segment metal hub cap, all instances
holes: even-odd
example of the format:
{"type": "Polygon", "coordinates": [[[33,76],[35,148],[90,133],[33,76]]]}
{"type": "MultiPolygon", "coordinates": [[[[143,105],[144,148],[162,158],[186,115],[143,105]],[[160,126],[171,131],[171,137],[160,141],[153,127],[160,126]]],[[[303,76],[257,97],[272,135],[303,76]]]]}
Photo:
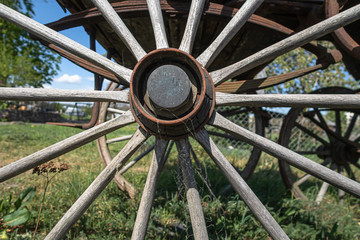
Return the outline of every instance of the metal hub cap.
{"type": "Polygon", "coordinates": [[[167,139],[179,139],[199,130],[207,123],[211,116],[215,105],[215,93],[213,83],[207,71],[190,55],[177,49],[166,48],[153,51],[149,53],[142,59],[138,63],[135,67],[131,78],[130,87],[130,104],[136,120],[145,130],[154,135],[167,139]]]}
{"type": "Polygon", "coordinates": [[[171,65],[164,65],[155,69],[149,76],[147,83],[147,93],[150,99],[153,103],[155,107],[160,109],[175,110],[185,104],[189,97],[191,88],[191,85],[189,77],[184,70],[177,66],[171,65]]]}

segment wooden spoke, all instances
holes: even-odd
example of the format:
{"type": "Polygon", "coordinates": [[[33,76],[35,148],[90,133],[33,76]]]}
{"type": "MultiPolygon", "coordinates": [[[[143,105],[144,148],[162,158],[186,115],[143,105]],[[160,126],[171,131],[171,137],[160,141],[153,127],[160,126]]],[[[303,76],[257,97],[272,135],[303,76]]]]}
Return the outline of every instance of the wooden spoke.
{"type": "Polygon", "coordinates": [[[329,186],[329,183],[325,182],[324,181],[317,196],[315,202],[318,204],[320,204],[324,197],[329,186]]]}
{"type": "Polygon", "coordinates": [[[339,189],[338,188],[338,193],[339,201],[340,205],[343,205],[344,204],[344,200],[345,192],[343,190],[339,189]]]}
{"type": "Polygon", "coordinates": [[[358,116],[358,114],[356,113],[352,113],[355,115],[353,115],[348,127],[344,136],[347,139],[349,139],[351,135],[353,129],[357,120],[358,116]]]}
{"type": "MultiPolygon", "coordinates": [[[[339,204],[342,205],[344,204],[344,200],[345,192],[343,190],[339,189],[338,190],[339,204]]],[[[338,165],[337,168],[338,172],[343,175],[344,175],[344,171],[342,166],[338,165]]]]}
{"type": "Polygon", "coordinates": [[[359,19],[360,19],[360,5],[357,5],[336,15],[310,27],[289,37],[270,46],[240,61],[229,66],[210,73],[215,85],[216,86],[223,82],[262,64],[263,64],[281,55],[329,33],[340,27],[344,26],[359,19]]]}
{"type": "Polygon", "coordinates": [[[262,95],[256,94],[251,95],[249,94],[232,94],[217,92],[216,95],[216,106],[231,106],[254,107],[297,107],[301,108],[310,107],[320,107],[343,108],[360,108],[360,95],[350,94],[345,94],[341,95],[335,94],[260,94],[262,95]]]}
{"type": "Polygon", "coordinates": [[[244,201],[269,234],[275,239],[289,239],[286,234],[275,220],[250,188],[231,164],[230,164],[211,139],[205,129],[203,129],[195,134],[195,137],[209,155],[225,175],[236,191],[244,201]]]}
{"type": "Polygon", "coordinates": [[[314,111],[319,120],[324,126],[325,128],[325,125],[327,129],[330,130],[329,127],[328,127],[326,122],[323,116],[319,110],[318,108],[314,108],[314,111]]]}
{"type": "Polygon", "coordinates": [[[301,178],[294,183],[293,185],[295,186],[299,186],[304,183],[312,177],[312,175],[308,174],[307,174],[301,178]]]}
{"type": "Polygon", "coordinates": [[[238,137],[244,141],[252,145],[256,146],[262,150],[294,166],[299,169],[308,173],[316,177],[348,192],[360,198],[360,184],[350,179],[306,158],[274,142],[256,134],[241,127],[235,124],[215,112],[211,121],[208,123],[238,137]]]}
{"type": "Polygon", "coordinates": [[[154,149],[155,145],[152,145],[143,152],[133,160],[130,162],[119,171],[120,176],[121,175],[123,174],[134,165],[145,156],[154,149]]]}
{"type": "Polygon", "coordinates": [[[190,54],[191,54],[196,34],[200,21],[203,11],[206,0],[192,0],[190,10],[188,14],[188,18],[182,40],[179,49],[190,54]]]}
{"type": "Polygon", "coordinates": [[[165,162],[164,160],[164,156],[168,142],[159,138],[156,140],[154,153],[143,192],[134,227],[131,239],[133,240],[137,239],[141,240],[146,238],[145,237],[152,207],[153,201],[155,197],[155,192],[159,176],[165,162]]]}
{"type": "Polygon", "coordinates": [[[198,158],[197,157],[195,152],[191,146],[190,147],[190,151],[191,155],[195,162],[197,166],[200,171],[200,177],[205,184],[208,189],[209,192],[211,196],[215,199],[216,198],[216,194],[215,196],[214,191],[211,184],[209,180],[206,172],[202,166],[198,158]]]}
{"type": "Polygon", "coordinates": [[[304,116],[311,120],[311,121],[317,125],[322,129],[324,130],[328,137],[330,141],[331,142],[335,141],[334,140],[333,136],[329,133],[332,132],[329,128],[329,127],[326,122],[324,118],[318,108],[314,108],[314,111],[316,115],[319,120],[318,122],[316,119],[312,116],[314,115],[308,114],[304,114],[304,116]]]}
{"type": "Polygon", "coordinates": [[[317,116],[320,118],[320,121],[316,120],[314,117],[310,116],[305,116],[308,118],[314,123],[324,130],[328,135],[330,140],[330,141],[334,138],[335,138],[344,143],[354,147],[356,148],[360,148],[360,144],[356,143],[356,140],[355,142],[351,141],[329,129],[329,128],[326,124],[326,123],[321,114],[317,116]],[[322,117],[319,117],[320,116],[322,117]]]}
{"type": "Polygon", "coordinates": [[[108,109],[107,107],[107,111],[112,113],[123,114],[127,111],[121,110],[114,108],[109,107],[108,109]]]}
{"type": "Polygon", "coordinates": [[[356,181],[356,178],[354,173],[350,167],[350,165],[348,164],[344,164],[344,166],[345,170],[349,177],[355,181],[356,181]]]}
{"type": "Polygon", "coordinates": [[[341,111],[337,110],[335,112],[335,121],[336,127],[335,125],[336,129],[335,132],[340,135],[342,134],[341,127],[341,119],[340,112],[341,111]]]}
{"type": "Polygon", "coordinates": [[[128,91],[102,91],[80,90],[74,90],[52,89],[30,88],[14,88],[2,87],[0,90],[0,100],[5,100],[28,101],[54,101],[89,102],[114,102],[112,101],[127,103],[129,102],[128,97],[128,91]]]}
{"type": "Polygon", "coordinates": [[[62,48],[67,51],[94,64],[103,68],[111,72],[124,81],[129,83],[132,72],[133,71],[115,63],[103,56],[70,39],[59,33],[53,30],[14,10],[0,3],[0,17],[5,19],[24,29],[30,33],[42,39],[43,40],[62,48]]]}
{"type": "Polygon", "coordinates": [[[169,47],[166,35],[165,27],[163,18],[161,10],[160,1],[158,0],[147,0],[147,3],[150,16],[153,29],[155,37],[156,44],[156,48],[158,49],[163,48],[167,48],[169,47]]]}
{"type": "MultiPolygon", "coordinates": [[[[326,193],[329,186],[330,185],[326,182],[323,182],[323,183],[316,198],[315,202],[318,204],[320,204],[322,201],[326,193]]],[[[337,169],[337,165],[334,163],[333,162],[330,166],[330,169],[333,170],[337,169]]]]}
{"type": "Polygon", "coordinates": [[[194,239],[204,240],[208,239],[207,230],[204,215],[202,209],[200,196],[198,191],[191,160],[190,155],[190,145],[188,139],[182,139],[177,141],[176,140],[176,144],[178,152],[178,159],[182,173],[183,179],[185,186],[186,190],[186,194],[190,215],[193,230],[194,234],[194,239]]]}
{"type": "Polygon", "coordinates": [[[196,60],[205,67],[208,67],[213,61],[216,57],[230,41],[246,22],[249,18],[263,1],[264,0],[247,0],[241,7],[235,15],[218,36],[212,43],[196,60]]]}
{"type": "Polygon", "coordinates": [[[124,136],[116,138],[110,139],[105,142],[108,144],[118,142],[125,141],[131,139],[131,137],[134,135],[127,135],[125,136],[124,136]]]}
{"type": "MultiPolygon", "coordinates": [[[[294,183],[293,184],[292,188],[294,189],[295,188],[299,189],[299,193],[300,191],[302,195],[302,193],[299,188],[300,185],[304,183],[312,177],[313,177],[312,175],[308,174],[306,174],[306,175],[302,177],[294,183]]],[[[328,165],[331,160],[331,159],[328,158],[320,164],[323,166],[324,166],[328,165]]],[[[304,195],[304,199],[306,198],[304,195]]]]}
{"type": "Polygon", "coordinates": [[[83,214],[110,182],[114,177],[116,173],[134,153],[148,137],[147,133],[140,128],[134,135],[133,137],[119,153],[106,167],[78,199],[60,220],[45,238],[47,240],[62,239],[71,227],[83,214]]]}
{"type": "Polygon", "coordinates": [[[257,90],[262,89],[280,84],[286,82],[295,78],[303,76],[320,69],[324,68],[325,64],[316,64],[316,65],[303,69],[301,69],[279,75],[262,78],[252,79],[241,80],[232,82],[225,82],[221,84],[216,87],[216,91],[227,93],[239,93],[248,92],[252,90],[257,90]]]}
{"type": "Polygon", "coordinates": [[[127,47],[132,53],[136,58],[138,61],[146,55],[146,53],[129,30],[120,17],[115,11],[108,1],[109,0],[92,0],[92,1],[96,7],[100,10],[103,16],[109,24],[111,27],[121,39],[127,47]]]}
{"type": "MultiPolygon", "coordinates": [[[[119,83],[124,84],[124,81],[119,81],[119,79],[112,73],[104,69],[93,64],[86,60],[76,56],[63,49],[58,47],[53,44],[48,43],[44,41],[41,41],[42,44],[48,47],[59,54],[61,56],[67,59],[77,65],[95,74],[99,74],[99,75],[104,77],[111,81],[119,83]]],[[[109,54],[108,57],[109,59],[109,54]]]]}
{"type": "Polygon", "coordinates": [[[4,181],[28,170],[34,167],[51,160],[66,153],[94,140],[101,136],[134,122],[136,121],[129,110],[127,113],[119,117],[109,121],[96,126],[66,139],[43,149],[19,160],[9,164],[5,166],[0,169],[0,182],[4,181]]]}
{"type": "Polygon", "coordinates": [[[305,133],[312,137],[320,142],[325,145],[329,145],[329,143],[325,140],[307,128],[296,122],[293,124],[299,129],[305,133]]]}

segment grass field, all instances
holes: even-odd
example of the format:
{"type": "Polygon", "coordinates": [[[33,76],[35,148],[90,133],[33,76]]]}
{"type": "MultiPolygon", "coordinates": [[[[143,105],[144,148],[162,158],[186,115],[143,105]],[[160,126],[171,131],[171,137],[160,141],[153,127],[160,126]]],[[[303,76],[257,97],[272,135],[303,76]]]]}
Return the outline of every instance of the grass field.
{"type": "MultiPolygon", "coordinates": [[[[312,201],[302,201],[293,199],[282,183],[278,169],[276,159],[262,153],[261,161],[249,182],[250,186],[284,229],[291,239],[360,239],[360,200],[349,195],[345,197],[344,205],[338,204],[337,191],[331,187],[330,192],[319,206],[312,201]]],[[[67,162],[69,169],[56,175],[48,187],[35,239],[43,239],[60,218],[104,168],[97,151],[96,140],[54,160],[55,164],[67,162]]],[[[118,189],[116,185],[112,182],[68,233],[66,239],[130,239],[140,196],[133,200],[118,189]]],[[[148,230],[147,239],[193,239],[192,229],[183,190],[177,191],[177,175],[176,152],[174,148],[160,177],[157,193],[148,230]]],[[[234,192],[229,195],[212,198],[204,183],[199,179],[198,184],[210,239],[271,239],[246,206],[234,192]]],[[[0,165],[2,166],[82,131],[78,129],[47,125],[21,124],[0,125],[0,165]]],[[[10,239],[32,239],[46,179],[29,171],[17,177],[0,184],[0,201],[14,203],[23,191],[30,187],[36,187],[35,197],[26,205],[31,213],[30,219],[25,223],[12,227],[0,226],[0,239],[6,239],[5,235],[10,239]]],[[[219,193],[228,183],[201,148],[196,145],[195,150],[201,162],[205,167],[215,193],[219,193]]],[[[151,153],[124,175],[140,190],[144,185],[151,156],[151,153]]],[[[132,125],[113,133],[110,138],[133,133],[136,125],[132,125]]],[[[227,156],[234,165],[243,165],[247,159],[239,159],[236,154],[239,149],[227,156]]],[[[306,193],[309,199],[314,199],[320,184],[307,188],[306,193]]],[[[111,152],[118,152],[125,143],[112,144],[111,152]]]]}

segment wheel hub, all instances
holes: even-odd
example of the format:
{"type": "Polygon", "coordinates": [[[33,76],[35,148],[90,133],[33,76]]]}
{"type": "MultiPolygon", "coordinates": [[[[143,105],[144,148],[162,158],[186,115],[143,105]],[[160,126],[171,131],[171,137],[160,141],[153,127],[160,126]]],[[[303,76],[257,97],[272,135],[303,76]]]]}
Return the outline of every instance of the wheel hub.
{"type": "Polygon", "coordinates": [[[155,112],[159,112],[162,110],[166,110],[175,114],[179,113],[178,109],[185,105],[189,100],[190,93],[191,87],[191,83],[189,77],[184,70],[177,66],[173,65],[162,65],[154,70],[148,77],[147,86],[147,93],[155,111],[155,112]]]}
{"type": "Polygon", "coordinates": [[[201,129],[211,117],[215,103],[215,96],[214,85],[207,71],[190,55],[177,49],[168,48],[156,50],[149,53],[135,66],[131,79],[130,86],[130,104],[136,120],[145,130],[154,135],[169,139],[176,139],[188,136],[191,133],[201,129]]]}
{"type": "Polygon", "coordinates": [[[360,154],[358,153],[356,148],[350,146],[339,141],[335,141],[334,143],[329,146],[320,146],[316,151],[322,154],[318,154],[318,157],[325,159],[328,157],[330,157],[332,161],[338,165],[342,165],[340,166],[346,165],[349,163],[356,163],[360,157],[360,154]]]}
{"type": "Polygon", "coordinates": [[[357,161],[359,157],[356,151],[356,149],[350,146],[338,141],[337,140],[331,149],[331,153],[333,161],[339,165],[345,165],[351,162],[357,162],[357,161]]]}

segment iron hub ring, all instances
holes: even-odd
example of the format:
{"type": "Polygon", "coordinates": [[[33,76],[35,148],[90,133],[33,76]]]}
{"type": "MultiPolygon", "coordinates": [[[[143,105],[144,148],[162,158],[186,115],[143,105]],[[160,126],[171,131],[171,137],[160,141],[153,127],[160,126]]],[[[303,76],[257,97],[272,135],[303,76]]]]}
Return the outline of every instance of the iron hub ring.
{"type": "Polygon", "coordinates": [[[142,59],[138,63],[134,68],[130,83],[130,107],[138,124],[151,134],[167,139],[177,139],[185,137],[199,130],[209,121],[215,106],[215,94],[214,85],[207,71],[190,55],[177,49],[167,48],[153,51],[149,53],[142,59]]]}

